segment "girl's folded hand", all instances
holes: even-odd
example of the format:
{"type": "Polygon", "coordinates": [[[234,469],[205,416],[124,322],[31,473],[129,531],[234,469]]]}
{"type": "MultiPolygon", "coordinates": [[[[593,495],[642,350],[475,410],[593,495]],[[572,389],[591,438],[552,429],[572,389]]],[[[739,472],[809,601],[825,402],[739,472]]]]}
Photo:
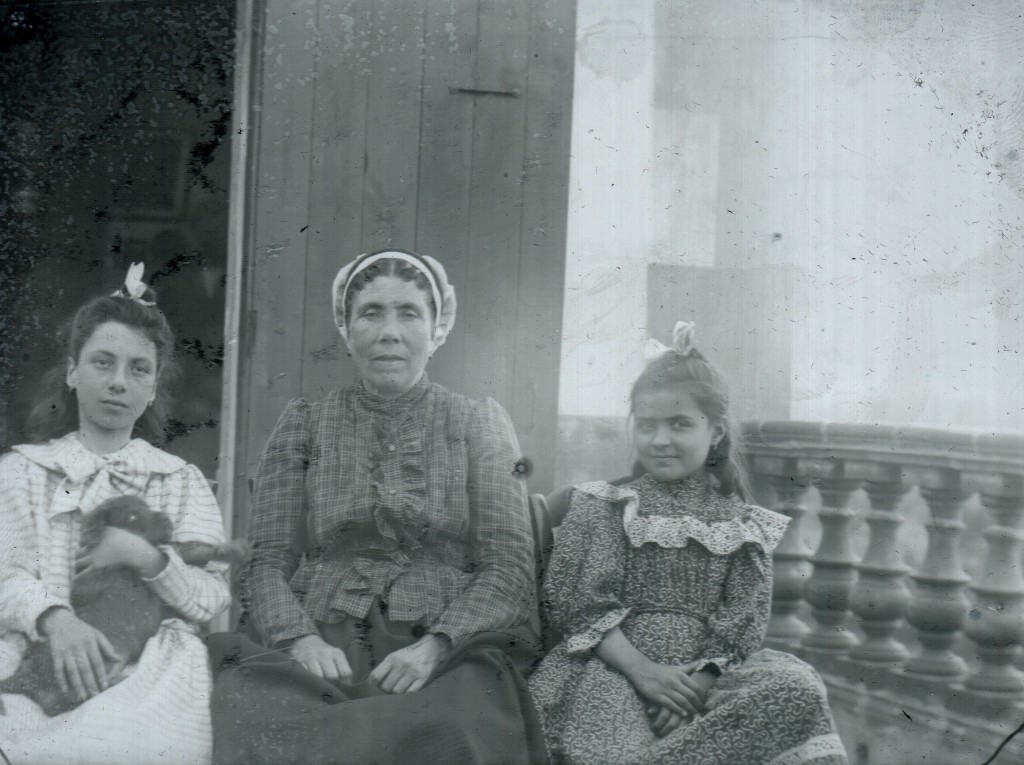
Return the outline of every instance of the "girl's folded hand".
{"type": "Polygon", "coordinates": [[[704,698],[706,690],[701,683],[691,677],[692,664],[683,666],[659,664],[648,660],[634,672],[630,679],[639,694],[650,704],[666,708],[676,715],[689,719],[705,713],[704,698]]]}
{"type": "Polygon", "coordinates": [[[657,737],[662,738],[668,735],[683,724],[684,718],[667,708],[655,705],[647,706],[646,711],[648,715],[650,727],[657,737]]]}

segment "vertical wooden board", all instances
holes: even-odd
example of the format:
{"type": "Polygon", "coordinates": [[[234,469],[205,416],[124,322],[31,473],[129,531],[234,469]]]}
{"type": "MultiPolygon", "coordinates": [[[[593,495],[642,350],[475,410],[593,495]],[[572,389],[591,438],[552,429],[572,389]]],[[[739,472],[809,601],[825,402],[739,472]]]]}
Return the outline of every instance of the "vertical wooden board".
{"type": "Polygon", "coordinates": [[[532,491],[549,492],[553,487],[557,430],[562,314],[565,276],[569,165],[575,45],[575,0],[531,0],[529,19],[528,81],[526,87],[526,125],[524,133],[523,201],[517,331],[512,407],[516,414],[516,424],[525,453],[533,459],[532,491]]]}
{"type": "Polygon", "coordinates": [[[463,361],[469,374],[462,389],[468,392],[492,396],[509,409],[514,421],[519,413],[512,411],[513,359],[516,353],[516,316],[517,312],[522,194],[520,176],[523,158],[522,136],[525,123],[526,38],[527,0],[481,0],[474,89],[515,94],[511,95],[479,94],[475,98],[470,204],[470,221],[463,329],[466,340],[463,361]]]}
{"type": "Polygon", "coordinates": [[[300,392],[300,378],[307,235],[301,230],[307,219],[309,191],[309,145],[313,100],[313,51],[305,44],[317,13],[317,0],[266,0],[259,95],[259,140],[255,174],[250,189],[255,196],[253,253],[250,269],[251,287],[247,328],[251,339],[247,397],[248,425],[248,462],[251,474],[272,427],[285,404],[300,392]]]}
{"type": "Polygon", "coordinates": [[[314,400],[351,379],[351,365],[345,364],[344,346],[332,320],[331,284],[339,267],[361,252],[364,178],[370,57],[369,52],[376,26],[373,17],[374,0],[321,0],[317,28],[315,100],[313,114],[308,232],[309,241],[304,312],[305,329],[302,362],[302,394],[314,400]]]}
{"type": "Polygon", "coordinates": [[[443,263],[461,304],[453,331],[428,368],[431,379],[456,391],[463,391],[466,373],[464,310],[471,297],[465,290],[467,272],[474,98],[458,89],[472,87],[477,46],[477,4],[458,0],[428,0],[425,19],[424,52],[424,71],[416,229],[416,250],[436,257],[443,263]]]}
{"type": "Polygon", "coordinates": [[[363,200],[362,243],[364,251],[390,246],[409,248],[414,243],[420,134],[420,111],[423,77],[422,44],[425,0],[376,0],[373,5],[366,64],[369,80],[366,132],[366,157],[363,200]]]}

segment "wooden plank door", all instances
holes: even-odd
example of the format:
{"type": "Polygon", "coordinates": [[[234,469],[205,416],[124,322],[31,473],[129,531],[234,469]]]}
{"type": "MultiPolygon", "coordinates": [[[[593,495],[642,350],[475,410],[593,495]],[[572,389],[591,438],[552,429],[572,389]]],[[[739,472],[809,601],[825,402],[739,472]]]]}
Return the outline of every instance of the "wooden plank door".
{"type": "MultiPolygon", "coordinates": [[[[575,0],[264,0],[254,15],[252,144],[251,171],[241,209],[250,235],[240,259],[244,318],[240,326],[239,417],[230,479],[239,487],[254,474],[259,455],[281,409],[294,396],[317,398],[351,380],[351,371],[331,319],[330,285],[338,268],[359,253],[387,246],[411,248],[440,258],[458,291],[459,309],[455,330],[427,369],[432,379],[458,392],[495,397],[512,415],[525,453],[534,465],[530,490],[551,489],[556,434],[574,43],[575,0]]],[[[243,507],[236,518],[236,534],[245,522],[243,507]]]]}

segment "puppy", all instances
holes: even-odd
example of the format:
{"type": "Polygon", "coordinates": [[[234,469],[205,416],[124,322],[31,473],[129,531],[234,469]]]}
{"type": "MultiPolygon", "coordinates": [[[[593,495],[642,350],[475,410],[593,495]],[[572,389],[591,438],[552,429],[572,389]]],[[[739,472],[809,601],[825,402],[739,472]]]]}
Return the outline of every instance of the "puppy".
{"type": "MultiPolygon", "coordinates": [[[[71,605],[76,616],[104,634],[122,658],[122,667],[137,661],[149,639],[155,635],[169,609],[138,575],[126,566],[90,571],[75,578],[72,584],[71,605]]],[[[170,544],[187,564],[204,565],[212,561],[222,561],[240,565],[248,558],[249,545],[239,541],[222,544],[195,542],[171,543],[172,528],[170,520],[165,514],[153,511],[140,497],[124,496],[109,499],[99,505],[83,522],[81,546],[89,551],[98,544],[107,526],[118,527],[139,535],[155,546],[170,544]]],[[[72,692],[62,692],[56,678],[49,647],[44,643],[32,643],[14,675],[0,682],[0,693],[23,694],[35,701],[50,717],[69,711],[81,703],[72,692]]]]}

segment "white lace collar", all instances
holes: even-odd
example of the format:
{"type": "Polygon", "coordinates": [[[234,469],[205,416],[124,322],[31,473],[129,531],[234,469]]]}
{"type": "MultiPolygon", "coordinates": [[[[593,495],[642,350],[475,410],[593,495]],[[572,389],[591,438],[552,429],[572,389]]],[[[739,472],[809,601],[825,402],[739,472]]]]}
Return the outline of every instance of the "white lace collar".
{"type": "Polygon", "coordinates": [[[732,553],[746,543],[757,544],[768,556],[778,544],[790,520],[785,516],[758,506],[724,498],[725,502],[734,504],[736,512],[729,517],[711,520],[688,514],[675,517],[640,512],[640,494],[632,486],[616,487],[604,482],[580,484],[576,490],[614,502],[625,502],[623,513],[623,524],[627,536],[634,547],[640,547],[648,542],[667,548],[682,548],[693,538],[713,553],[720,555],[732,553]]]}

